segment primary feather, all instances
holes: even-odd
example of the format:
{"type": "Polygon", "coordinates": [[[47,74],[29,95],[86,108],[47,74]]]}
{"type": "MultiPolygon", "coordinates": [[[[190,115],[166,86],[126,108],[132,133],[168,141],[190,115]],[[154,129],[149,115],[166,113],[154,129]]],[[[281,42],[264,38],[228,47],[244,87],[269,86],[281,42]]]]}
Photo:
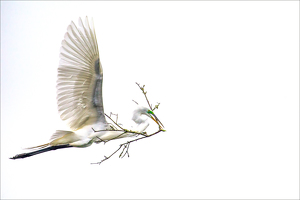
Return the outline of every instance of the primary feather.
{"type": "Polygon", "coordinates": [[[61,119],[66,121],[73,131],[83,128],[85,126],[100,122],[106,124],[103,106],[102,91],[103,72],[99,56],[98,47],[93,23],[89,27],[88,19],[86,18],[84,23],[79,17],[78,28],[72,21],[62,42],[60,57],[60,62],[58,70],[57,89],[57,99],[58,109],[61,119]]]}

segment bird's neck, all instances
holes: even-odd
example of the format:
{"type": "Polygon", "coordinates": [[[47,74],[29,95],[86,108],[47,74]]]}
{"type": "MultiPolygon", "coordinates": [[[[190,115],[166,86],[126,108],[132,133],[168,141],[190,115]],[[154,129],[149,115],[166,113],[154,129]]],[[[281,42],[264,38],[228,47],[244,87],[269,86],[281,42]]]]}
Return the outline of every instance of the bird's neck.
{"type": "Polygon", "coordinates": [[[133,117],[132,118],[133,121],[138,124],[144,123],[147,119],[148,118],[144,115],[139,114],[141,113],[134,113],[133,117]]]}

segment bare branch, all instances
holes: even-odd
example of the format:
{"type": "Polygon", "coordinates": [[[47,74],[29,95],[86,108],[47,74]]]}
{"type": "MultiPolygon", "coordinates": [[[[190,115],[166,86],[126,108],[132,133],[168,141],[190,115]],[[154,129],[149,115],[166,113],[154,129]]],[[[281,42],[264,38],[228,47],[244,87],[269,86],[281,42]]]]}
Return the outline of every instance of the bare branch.
{"type": "Polygon", "coordinates": [[[156,132],[149,135],[143,135],[142,137],[120,144],[119,148],[107,157],[108,156],[104,156],[104,160],[103,158],[100,162],[94,163],[90,163],[93,164],[99,164],[99,165],[110,158],[115,154],[123,147],[123,149],[119,156],[119,158],[122,158],[127,154],[129,158],[129,147],[130,143],[135,142],[142,139],[146,138],[151,137],[159,133],[159,132],[166,131],[161,129],[157,131],[156,132]]]}
{"type": "Polygon", "coordinates": [[[144,88],[145,86],[144,84],[142,88],[139,83],[136,82],[136,83],[138,86],[142,91],[145,97],[150,109],[153,111],[151,104],[150,104],[146,94],[147,94],[147,93],[144,88]]]}
{"type": "MultiPolygon", "coordinates": [[[[129,158],[129,148],[131,143],[134,142],[139,141],[139,140],[151,137],[161,132],[164,132],[165,130],[164,131],[160,125],[159,128],[155,133],[149,134],[148,136],[146,132],[141,133],[130,130],[125,129],[118,124],[109,116],[105,114],[113,123],[121,129],[122,130],[114,130],[117,131],[123,131],[121,134],[110,140],[109,141],[110,141],[114,139],[120,138],[122,135],[130,133],[136,134],[136,136],[140,136],[139,138],[128,141],[119,145],[119,148],[112,153],[108,156],[104,156],[104,160],[103,158],[100,162],[92,163],[90,164],[99,164],[99,165],[110,158],[117,153],[117,152],[121,150],[121,153],[119,154],[119,158],[122,158],[126,156],[126,154],[129,158]]],[[[145,85],[141,86],[140,85],[139,83],[136,83],[142,91],[150,108],[152,111],[159,108],[160,103],[158,103],[154,106],[153,110],[151,105],[152,104],[150,104],[146,94],[147,93],[145,90],[145,85]]],[[[108,142],[108,141],[104,141],[99,138],[100,142],[108,142]]],[[[136,104],[138,104],[137,102],[133,100],[136,104]]]]}
{"type": "Polygon", "coordinates": [[[121,149],[122,145],[120,145],[118,149],[109,156],[107,157],[108,156],[104,156],[104,160],[103,158],[100,162],[94,163],[90,163],[93,164],[99,164],[99,165],[103,162],[109,159],[110,158],[121,149]]]}
{"type": "Polygon", "coordinates": [[[109,118],[114,124],[120,128],[120,129],[124,130],[126,129],[124,129],[118,124],[110,117],[106,114],[104,115],[109,118]]]}
{"type": "Polygon", "coordinates": [[[130,143],[126,142],[128,143],[124,143],[123,149],[120,155],[119,154],[119,159],[121,157],[122,158],[127,154],[129,158],[129,151],[128,153],[130,143]],[[126,149],[126,151],[124,150],[126,149]],[[124,152],[125,151],[125,154],[124,152]]]}

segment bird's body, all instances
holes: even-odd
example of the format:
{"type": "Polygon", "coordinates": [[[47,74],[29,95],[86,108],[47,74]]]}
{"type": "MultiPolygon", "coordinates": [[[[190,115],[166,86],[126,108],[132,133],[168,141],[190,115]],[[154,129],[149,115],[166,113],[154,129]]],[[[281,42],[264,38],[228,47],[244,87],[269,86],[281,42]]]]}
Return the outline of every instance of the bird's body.
{"type": "MultiPolygon", "coordinates": [[[[16,155],[11,159],[23,158],[56,149],[72,147],[87,147],[96,142],[107,141],[120,138],[132,136],[136,134],[119,130],[115,130],[107,123],[104,111],[102,93],[103,71],[100,60],[95,32],[93,23],[89,23],[87,17],[84,22],[79,17],[78,28],[73,22],[69,25],[61,45],[60,60],[58,69],[57,90],[57,104],[61,119],[67,122],[70,128],[68,131],[62,130],[57,130],[52,136],[49,143],[30,148],[28,148],[34,150],[28,153],[16,155]]],[[[152,111],[144,107],[138,106],[133,115],[132,119],[137,125],[137,132],[143,132],[148,126],[147,118],[150,117],[160,126],[159,121],[152,111]]]]}

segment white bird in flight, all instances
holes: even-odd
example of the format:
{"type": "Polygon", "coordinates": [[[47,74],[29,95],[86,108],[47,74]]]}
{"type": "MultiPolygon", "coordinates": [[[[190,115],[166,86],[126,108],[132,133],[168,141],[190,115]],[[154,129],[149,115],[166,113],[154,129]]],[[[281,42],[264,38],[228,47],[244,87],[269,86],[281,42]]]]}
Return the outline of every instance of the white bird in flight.
{"type": "MultiPolygon", "coordinates": [[[[84,21],[79,17],[78,24],[78,28],[72,21],[68,28],[61,45],[60,56],[60,61],[58,69],[57,90],[57,99],[58,109],[61,119],[66,121],[72,131],[57,130],[52,136],[49,143],[30,148],[34,150],[28,153],[18,154],[10,159],[24,158],[45,152],[53,150],[71,147],[87,147],[95,142],[108,141],[114,139],[133,136],[137,134],[126,132],[125,134],[123,130],[113,130],[106,120],[104,111],[102,93],[103,71],[99,56],[98,48],[93,21],[89,24],[87,16],[84,21]]],[[[157,123],[159,127],[164,127],[151,110],[145,107],[139,106],[134,110],[132,119],[137,125],[137,131],[141,133],[149,126],[147,119],[151,118],[157,123]]]]}

